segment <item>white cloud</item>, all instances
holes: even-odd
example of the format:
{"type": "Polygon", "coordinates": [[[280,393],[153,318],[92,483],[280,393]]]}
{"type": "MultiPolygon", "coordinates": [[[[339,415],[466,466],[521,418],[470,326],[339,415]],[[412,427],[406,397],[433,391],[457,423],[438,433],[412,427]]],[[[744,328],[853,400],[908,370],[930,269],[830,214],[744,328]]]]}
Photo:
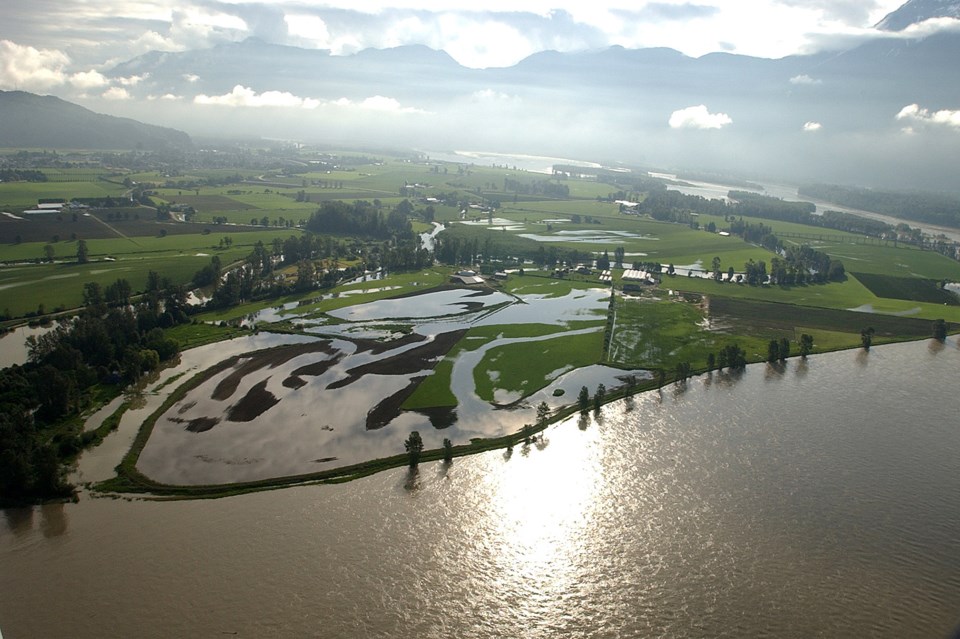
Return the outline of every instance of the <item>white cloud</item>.
{"type": "Polygon", "coordinates": [[[236,85],[231,92],[220,96],[197,95],[193,100],[195,104],[255,108],[266,107],[295,108],[312,110],[322,107],[335,107],[379,112],[402,113],[427,113],[411,107],[405,107],[396,99],[378,95],[370,97],[358,102],[345,98],[331,101],[300,97],[288,92],[272,91],[258,93],[251,88],[236,85]]]}
{"type": "Polygon", "coordinates": [[[168,101],[178,101],[184,99],[180,96],[169,93],[160,96],[152,95],[148,95],[147,99],[151,101],[159,100],[168,101]]]}
{"type": "Polygon", "coordinates": [[[190,73],[186,74],[183,74],[183,79],[190,83],[195,83],[200,80],[200,76],[193,74],[188,74],[190,73]]]}
{"type": "Polygon", "coordinates": [[[818,122],[812,121],[808,121],[803,125],[802,130],[805,132],[816,132],[822,130],[822,124],[818,122]]]}
{"type": "Polygon", "coordinates": [[[123,86],[136,86],[143,81],[149,78],[150,74],[149,73],[145,73],[141,75],[137,75],[126,77],[117,78],[116,81],[123,86]]]}
{"type": "MultiPolygon", "coordinates": [[[[904,107],[897,115],[895,119],[922,124],[937,125],[942,125],[960,129],[960,110],[949,110],[945,109],[937,111],[931,111],[916,104],[912,104],[904,107]]],[[[911,129],[912,133],[912,127],[907,126],[911,129]]]]}
{"type": "Polygon", "coordinates": [[[131,99],[131,96],[125,88],[119,87],[111,87],[102,94],[103,99],[118,101],[131,99]]]}
{"type": "Polygon", "coordinates": [[[69,80],[70,84],[79,89],[85,90],[103,87],[109,84],[109,80],[96,70],[76,73],[70,76],[69,80]]]}
{"type": "Polygon", "coordinates": [[[486,103],[494,103],[517,102],[521,99],[517,96],[504,93],[487,88],[473,92],[471,95],[471,100],[475,102],[486,103]]]}
{"type": "Polygon", "coordinates": [[[378,95],[370,97],[358,102],[353,101],[346,98],[342,98],[332,102],[336,106],[348,108],[353,108],[371,111],[399,113],[418,113],[423,114],[428,112],[411,107],[405,107],[396,99],[378,95]]]}
{"type": "Polygon", "coordinates": [[[258,108],[262,107],[313,108],[317,106],[316,101],[309,101],[288,92],[274,91],[269,91],[259,94],[252,89],[241,85],[236,85],[231,92],[220,96],[197,95],[194,99],[194,103],[205,105],[215,105],[235,107],[249,107],[258,108]]]}
{"type": "Polygon", "coordinates": [[[314,42],[316,46],[326,49],[330,39],[330,35],[326,24],[319,16],[302,14],[285,14],[284,19],[287,26],[288,35],[314,42]]]}
{"type": "Polygon", "coordinates": [[[725,113],[710,113],[705,105],[701,104],[674,111],[671,115],[668,122],[670,127],[676,129],[719,129],[732,123],[732,119],[725,113]]]}
{"type": "Polygon", "coordinates": [[[814,78],[808,75],[804,74],[800,74],[789,79],[789,83],[796,85],[818,85],[822,84],[822,80],[814,78]]]}
{"type": "Polygon", "coordinates": [[[39,49],[29,46],[22,46],[5,39],[0,41],[0,89],[18,89],[32,91],[44,90],[63,84],[67,78],[63,68],[71,62],[67,55],[57,50],[39,49]]]}

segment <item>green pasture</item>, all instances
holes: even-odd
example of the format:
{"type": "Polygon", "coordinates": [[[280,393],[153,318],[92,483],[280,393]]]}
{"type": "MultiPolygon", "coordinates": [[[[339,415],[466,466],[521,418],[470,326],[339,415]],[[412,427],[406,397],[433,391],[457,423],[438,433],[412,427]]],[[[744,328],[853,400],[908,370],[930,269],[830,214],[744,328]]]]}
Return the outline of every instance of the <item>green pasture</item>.
{"type": "Polygon", "coordinates": [[[877,340],[916,339],[932,336],[932,324],[931,320],[908,316],[886,315],[837,309],[828,309],[713,296],[709,301],[709,313],[718,330],[737,330],[751,333],[764,334],[774,331],[785,331],[799,334],[798,327],[849,334],[852,345],[859,344],[860,332],[866,328],[874,328],[877,340]]]}
{"type": "Polygon", "coordinates": [[[543,388],[556,378],[557,372],[563,369],[570,370],[598,363],[602,356],[604,334],[601,329],[590,333],[578,335],[566,335],[561,331],[555,338],[532,342],[520,342],[490,349],[474,370],[475,388],[478,396],[485,401],[494,402],[497,389],[519,394],[525,397],[543,388]]]}
{"type": "Polygon", "coordinates": [[[80,181],[78,182],[0,182],[0,208],[9,208],[17,215],[23,210],[37,206],[38,199],[53,199],[60,198],[69,201],[75,198],[104,198],[123,194],[127,190],[124,186],[103,181],[80,181]]]}
{"type": "MultiPolygon", "coordinates": [[[[4,298],[0,305],[14,316],[36,311],[41,303],[48,312],[54,308],[76,308],[82,304],[83,284],[93,281],[105,286],[121,278],[128,280],[134,293],[145,289],[148,271],[154,271],[178,284],[188,283],[196,272],[209,263],[213,255],[218,255],[224,266],[247,257],[258,239],[269,245],[274,237],[285,239],[292,233],[288,230],[266,231],[233,234],[234,242],[229,248],[218,249],[220,234],[173,235],[165,237],[146,237],[87,241],[91,261],[82,265],[75,262],[77,242],[63,241],[55,245],[56,259],[69,261],[35,264],[22,264],[0,267],[0,291],[4,291],[4,298]],[[105,255],[113,256],[114,261],[102,260],[105,255]]],[[[43,242],[0,247],[0,260],[34,259],[43,255],[43,242]]]]}
{"type": "Polygon", "coordinates": [[[608,361],[619,366],[634,368],[664,369],[670,374],[680,362],[689,362],[695,370],[705,368],[709,353],[717,354],[724,345],[737,344],[746,351],[748,359],[755,360],[765,357],[768,339],[793,335],[782,331],[766,331],[762,333],[734,327],[724,330],[704,330],[703,325],[705,314],[699,305],[679,298],[665,300],[618,296],[612,337],[608,351],[608,361]]]}
{"type": "Polygon", "coordinates": [[[710,279],[664,276],[661,284],[663,288],[736,298],[843,310],[861,308],[882,314],[902,314],[906,316],[927,319],[941,318],[953,322],[960,321],[960,307],[882,298],[877,297],[853,276],[849,274],[845,281],[792,287],[765,286],[754,286],[732,283],[719,283],[710,279]]]}
{"type": "Polygon", "coordinates": [[[824,243],[814,247],[843,262],[847,272],[854,272],[872,273],[903,277],[915,277],[938,280],[943,279],[960,280],[960,263],[937,253],[903,245],[896,248],[869,244],[853,244],[824,243]]]}
{"type": "MultiPolygon", "coordinates": [[[[809,241],[805,238],[784,238],[800,243],[807,243],[812,245],[828,236],[845,238],[851,241],[865,241],[865,236],[853,233],[816,226],[812,226],[803,224],[738,215],[737,218],[752,224],[761,224],[772,229],[774,235],[787,234],[796,234],[812,236],[809,241]]],[[[712,221],[718,230],[729,230],[729,223],[724,220],[722,216],[717,216],[705,214],[700,214],[698,219],[700,226],[704,227],[712,221]]]]}
{"type": "Polygon", "coordinates": [[[3,300],[0,305],[14,317],[36,311],[42,303],[47,313],[56,308],[70,309],[79,307],[83,300],[83,285],[88,282],[98,282],[103,288],[121,278],[129,282],[133,291],[142,291],[146,285],[147,273],[152,270],[179,283],[188,282],[196,271],[210,262],[208,257],[154,257],[131,257],[113,262],[93,262],[83,265],[74,263],[8,267],[0,268],[0,288],[3,292],[3,300]]]}

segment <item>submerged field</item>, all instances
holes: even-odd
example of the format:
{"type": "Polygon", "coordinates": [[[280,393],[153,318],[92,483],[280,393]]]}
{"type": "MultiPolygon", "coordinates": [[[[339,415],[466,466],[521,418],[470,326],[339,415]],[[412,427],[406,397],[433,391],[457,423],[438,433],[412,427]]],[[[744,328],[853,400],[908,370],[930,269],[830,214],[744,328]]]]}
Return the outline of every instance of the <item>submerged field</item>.
{"type": "MultiPolygon", "coordinates": [[[[406,200],[416,234],[444,225],[435,245],[458,248],[446,263],[408,272],[372,270],[331,290],[287,285],[282,296],[202,312],[170,332],[186,348],[226,339],[221,357],[213,347],[204,364],[178,371],[160,392],[171,394],[163,408],[151,417],[125,466],[128,479],[142,473],[145,488],[187,486],[201,493],[206,485],[327,477],[383,459],[402,464],[403,442],[412,430],[420,431],[427,449],[439,449],[447,438],[461,453],[506,444],[538,419],[537,406],[545,402],[551,416],[576,410],[581,387],[593,395],[602,383],[611,395],[672,382],[684,365],[694,374],[706,371],[711,357],[736,344],[751,361],[766,361],[770,342],[785,340],[796,355],[801,335],[812,335],[815,352],[858,347],[867,328],[877,343],[929,337],[935,319],[945,319],[951,332],[960,327],[960,301],[940,284],[960,280],[960,262],[909,246],[788,223],[768,222],[787,246],[804,243],[845,263],[844,281],[797,286],[747,285],[701,277],[715,264],[740,274],[748,261],[770,263],[777,255],[737,237],[703,230],[709,220],[721,228],[726,220],[703,215],[697,224],[675,224],[622,213],[614,196],[623,186],[587,180],[563,180],[506,168],[389,159],[297,174],[220,169],[177,177],[197,187],[161,185],[153,190],[156,205],[195,208],[191,222],[157,216],[155,207],[137,206],[75,214],[0,217],[0,310],[13,317],[81,305],[84,284],[128,280],[134,292],[144,289],[150,270],[184,285],[216,255],[224,266],[243,263],[259,241],[269,248],[305,234],[302,225],[324,200],[365,201],[383,217],[406,200]],[[678,272],[653,285],[626,283],[623,270],[637,262],[675,266],[678,272]],[[452,273],[467,265],[488,274],[486,285],[468,288],[450,282],[452,273]],[[609,257],[611,278],[601,280],[596,261],[609,257]],[[87,244],[89,263],[76,260],[80,239],[87,244]],[[238,344],[250,342],[264,350],[238,353],[238,344]],[[509,271],[504,280],[488,277],[496,271],[509,271]]],[[[124,187],[93,172],[62,183],[0,185],[0,201],[35,206],[37,198],[121,196],[124,187]]],[[[337,247],[336,260],[307,255],[316,269],[344,269],[401,244],[396,236],[361,237],[327,234],[321,228],[316,235],[337,247]]],[[[298,279],[296,260],[270,274],[277,283],[298,279]]],[[[163,173],[126,174],[134,182],[165,184],[163,173]]]]}

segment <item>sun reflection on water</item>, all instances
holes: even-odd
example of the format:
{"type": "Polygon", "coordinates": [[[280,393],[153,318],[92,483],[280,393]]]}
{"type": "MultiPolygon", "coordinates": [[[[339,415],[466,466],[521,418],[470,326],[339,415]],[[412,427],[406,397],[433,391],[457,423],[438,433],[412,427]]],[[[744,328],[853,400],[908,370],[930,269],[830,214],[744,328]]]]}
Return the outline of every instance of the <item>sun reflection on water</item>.
{"type": "Polygon", "coordinates": [[[543,432],[544,437],[516,449],[507,462],[492,457],[492,463],[504,463],[498,472],[482,473],[483,493],[490,496],[490,503],[476,523],[476,530],[492,537],[486,547],[496,549],[492,560],[497,578],[494,583],[501,597],[507,597],[521,618],[534,614],[541,618],[551,618],[551,608],[564,606],[563,602],[577,595],[579,576],[587,556],[598,502],[597,495],[604,492],[601,441],[595,430],[583,432],[576,428],[576,419],[570,419],[543,432]]]}

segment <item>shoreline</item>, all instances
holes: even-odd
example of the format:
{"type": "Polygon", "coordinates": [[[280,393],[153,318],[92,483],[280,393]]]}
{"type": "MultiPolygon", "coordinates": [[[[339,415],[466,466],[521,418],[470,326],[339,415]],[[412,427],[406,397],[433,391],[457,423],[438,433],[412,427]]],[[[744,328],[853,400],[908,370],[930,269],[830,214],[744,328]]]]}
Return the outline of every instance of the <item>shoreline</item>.
{"type": "MultiPolygon", "coordinates": [[[[178,485],[159,482],[146,476],[135,467],[158,419],[189,392],[214,375],[228,368],[244,355],[235,355],[197,373],[173,390],[140,426],[133,443],[116,468],[116,476],[87,486],[93,497],[120,497],[163,500],[172,499],[209,499],[314,484],[336,484],[351,481],[384,471],[409,465],[406,453],[378,458],[327,470],[248,481],[219,484],[178,485]]],[[[459,457],[522,445],[549,427],[582,413],[575,402],[561,408],[541,423],[528,424],[516,432],[493,438],[473,438],[470,443],[453,446],[452,457],[459,457]]],[[[601,406],[645,393],[662,392],[665,387],[686,384],[686,381],[677,382],[672,374],[664,377],[664,384],[659,386],[656,379],[641,380],[636,386],[613,389],[606,394],[601,406]]],[[[749,363],[745,371],[718,371],[696,370],[690,379],[712,374],[731,377],[744,375],[748,369],[771,365],[760,361],[749,363]]],[[[443,461],[445,454],[443,448],[423,450],[420,462],[443,461]]],[[[902,343],[928,341],[934,338],[909,338],[874,344],[873,348],[902,343]]],[[[838,348],[814,353],[807,357],[835,352],[864,350],[860,348],[838,348]]],[[[805,359],[798,355],[787,359],[801,361],[805,359]]],[[[114,414],[111,418],[119,420],[120,415],[114,414]]]]}

